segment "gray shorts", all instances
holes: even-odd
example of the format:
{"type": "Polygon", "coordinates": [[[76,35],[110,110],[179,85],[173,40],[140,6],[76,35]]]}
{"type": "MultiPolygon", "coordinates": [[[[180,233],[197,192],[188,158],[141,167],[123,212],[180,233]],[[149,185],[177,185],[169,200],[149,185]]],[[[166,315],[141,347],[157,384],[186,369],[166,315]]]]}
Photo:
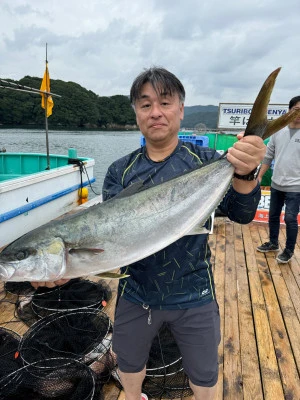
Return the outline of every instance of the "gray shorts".
{"type": "Polygon", "coordinates": [[[122,372],[135,373],[142,371],[147,362],[152,342],[158,331],[164,322],[168,322],[170,328],[182,355],[182,360],[184,369],[187,375],[193,384],[199,386],[211,387],[216,384],[218,377],[218,346],[220,342],[220,319],[218,306],[215,301],[209,303],[205,305],[184,310],[151,310],[151,325],[148,324],[149,312],[140,305],[129,302],[121,297],[117,305],[113,333],[113,342],[112,347],[117,356],[118,367],[122,372]]]}

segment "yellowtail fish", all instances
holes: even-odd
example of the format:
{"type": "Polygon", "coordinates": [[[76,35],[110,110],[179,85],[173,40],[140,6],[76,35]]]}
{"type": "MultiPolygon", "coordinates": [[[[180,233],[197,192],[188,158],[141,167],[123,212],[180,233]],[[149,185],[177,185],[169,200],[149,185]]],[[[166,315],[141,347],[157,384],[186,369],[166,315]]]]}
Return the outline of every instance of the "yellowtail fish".
{"type": "MultiPolygon", "coordinates": [[[[159,251],[184,236],[195,232],[197,227],[203,225],[222,200],[231,182],[234,169],[225,157],[216,161],[190,171],[158,185],[146,188],[142,183],[133,184],[112,199],[95,205],[73,214],[48,223],[26,234],[9,245],[0,254],[0,279],[6,281],[53,281],[63,278],[70,278],[107,273],[123,266],[133,263],[159,251]]],[[[261,89],[254,104],[246,130],[244,135],[258,135],[264,139],[285,126],[294,119],[299,111],[293,110],[275,120],[268,122],[266,117],[268,105],[275,81],[281,68],[277,68],[267,79],[261,89]]],[[[114,277],[109,273],[106,277],[114,277]]]]}

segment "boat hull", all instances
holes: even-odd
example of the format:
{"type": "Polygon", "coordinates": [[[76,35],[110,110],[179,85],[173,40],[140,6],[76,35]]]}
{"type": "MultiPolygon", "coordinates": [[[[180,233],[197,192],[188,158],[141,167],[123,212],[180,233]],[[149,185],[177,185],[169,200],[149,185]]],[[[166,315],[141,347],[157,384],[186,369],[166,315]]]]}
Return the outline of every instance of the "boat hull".
{"type": "Polygon", "coordinates": [[[78,190],[81,186],[81,178],[82,180],[82,185],[86,186],[95,181],[93,173],[94,159],[86,159],[84,162],[87,174],[82,174],[82,179],[79,166],[72,164],[19,177],[6,180],[0,182],[0,248],[10,243],[26,233],[70,211],[79,205],[79,199],[78,190]]]}

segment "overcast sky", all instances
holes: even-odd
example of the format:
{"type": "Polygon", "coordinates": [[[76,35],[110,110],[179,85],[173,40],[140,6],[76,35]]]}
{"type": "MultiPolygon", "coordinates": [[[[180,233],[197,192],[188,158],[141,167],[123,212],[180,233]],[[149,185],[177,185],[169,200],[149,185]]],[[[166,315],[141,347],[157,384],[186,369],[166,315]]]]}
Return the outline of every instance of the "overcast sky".
{"type": "Polygon", "coordinates": [[[177,75],[186,88],[186,105],[217,105],[221,102],[253,102],[265,78],[277,67],[282,66],[270,103],[288,103],[291,97],[300,94],[300,0],[292,0],[109,0],[0,0],[0,78],[20,79],[26,75],[42,77],[45,66],[45,45],[47,41],[50,78],[75,82],[101,96],[111,96],[117,94],[128,95],[132,81],[143,69],[155,65],[163,66],[177,75]]]}

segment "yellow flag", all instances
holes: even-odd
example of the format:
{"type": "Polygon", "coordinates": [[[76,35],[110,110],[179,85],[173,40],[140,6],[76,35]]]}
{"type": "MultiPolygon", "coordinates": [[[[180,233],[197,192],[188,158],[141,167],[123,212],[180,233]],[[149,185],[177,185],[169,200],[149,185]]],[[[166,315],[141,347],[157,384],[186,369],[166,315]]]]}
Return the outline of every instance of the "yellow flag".
{"type": "MultiPolygon", "coordinates": [[[[48,68],[48,62],[46,62],[46,67],[43,79],[41,85],[40,90],[43,91],[50,92],[50,78],[48,68]]],[[[47,98],[47,116],[48,118],[51,114],[52,116],[52,109],[54,105],[54,103],[52,97],[53,96],[48,96],[44,94],[41,93],[42,97],[41,107],[45,109],[45,98],[47,98]]]]}

